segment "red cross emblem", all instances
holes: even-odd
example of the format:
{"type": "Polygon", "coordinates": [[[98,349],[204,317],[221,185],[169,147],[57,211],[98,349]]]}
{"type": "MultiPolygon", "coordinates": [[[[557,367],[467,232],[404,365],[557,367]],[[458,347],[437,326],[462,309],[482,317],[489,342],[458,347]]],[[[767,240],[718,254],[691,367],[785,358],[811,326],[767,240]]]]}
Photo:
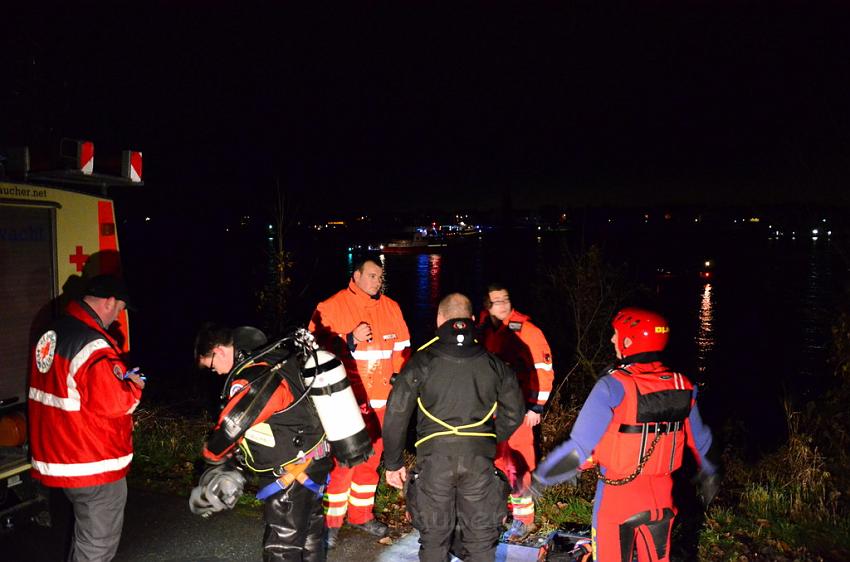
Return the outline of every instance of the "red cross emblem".
{"type": "Polygon", "coordinates": [[[50,330],[41,336],[36,346],[35,359],[38,370],[42,373],[47,373],[51,367],[54,357],[56,346],[57,337],[56,332],[50,330]]]}
{"type": "Polygon", "coordinates": [[[76,265],[76,272],[83,272],[83,267],[85,263],[90,256],[88,254],[84,254],[82,246],[77,245],[75,249],[75,254],[71,254],[69,257],[69,263],[76,265]]]}
{"type": "Polygon", "coordinates": [[[51,349],[51,345],[50,341],[45,341],[43,345],[39,346],[38,351],[38,358],[43,361],[48,357],[51,349]]]}

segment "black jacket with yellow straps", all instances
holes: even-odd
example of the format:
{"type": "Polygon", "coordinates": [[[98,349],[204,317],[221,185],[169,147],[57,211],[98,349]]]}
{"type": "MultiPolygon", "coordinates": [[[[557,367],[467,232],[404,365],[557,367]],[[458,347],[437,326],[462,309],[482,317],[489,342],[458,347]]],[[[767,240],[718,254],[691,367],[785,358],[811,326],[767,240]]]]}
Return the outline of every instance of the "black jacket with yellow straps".
{"type": "Polygon", "coordinates": [[[507,439],[522,422],[526,409],[515,373],[502,361],[485,350],[478,340],[476,330],[471,319],[451,319],[438,328],[435,341],[415,354],[396,379],[389,397],[383,430],[384,446],[384,464],[389,471],[403,467],[403,452],[412,411],[417,410],[417,455],[481,455],[493,458],[496,452],[496,443],[507,439]]]}

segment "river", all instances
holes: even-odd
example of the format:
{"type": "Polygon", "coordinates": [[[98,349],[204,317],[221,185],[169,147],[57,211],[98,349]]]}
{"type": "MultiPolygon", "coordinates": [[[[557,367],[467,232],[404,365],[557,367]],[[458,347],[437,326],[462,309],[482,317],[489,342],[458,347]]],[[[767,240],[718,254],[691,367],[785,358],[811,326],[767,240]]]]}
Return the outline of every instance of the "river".
{"type": "MultiPolygon", "coordinates": [[[[847,267],[837,259],[830,237],[788,236],[772,239],[760,230],[628,229],[597,230],[591,233],[522,231],[485,234],[437,254],[383,256],[386,293],[399,302],[411,330],[414,346],[431,339],[437,302],[449,291],[466,292],[478,306],[487,283],[497,280],[509,286],[514,307],[532,317],[554,343],[564,340],[558,335],[569,330],[570,315],[556,307],[561,301],[547,289],[546,274],[565,263],[565,247],[575,256],[587,249],[589,239],[598,245],[605,260],[618,268],[624,284],[645,287],[641,294],[669,316],[672,325],[671,356],[675,365],[701,383],[703,415],[714,425],[741,434],[753,451],[770,450],[785,439],[785,400],[797,407],[818,394],[829,380],[828,349],[839,296],[847,267]],[[712,278],[701,279],[698,273],[706,259],[712,263],[712,278]]],[[[257,271],[263,272],[262,263],[246,263],[252,254],[241,243],[222,248],[202,235],[186,244],[187,251],[161,255],[156,244],[139,245],[142,239],[130,236],[124,247],[126,270],[142,293],[140,312],[133,318],[133,340],[137,361],[147,367],[150,383],[163,387],[150,395],[167,399],[218,383],[191,369],[191,342],[194,329],[202,319],[219,319],[238,324],[256,322],[257,271]],[[156,258],[160,272],[171,266],[174,273],[145,275],[139,264],[156,258]]],[[[295,279],[288,312],[294,324],[305,324],[316,303],[346,285],[355,259],[341,239],[315,239],[294,249],[295,279]]],[[[555,370],[562,375],[571,365],[570,349],[554,347],[555,370]]]]}

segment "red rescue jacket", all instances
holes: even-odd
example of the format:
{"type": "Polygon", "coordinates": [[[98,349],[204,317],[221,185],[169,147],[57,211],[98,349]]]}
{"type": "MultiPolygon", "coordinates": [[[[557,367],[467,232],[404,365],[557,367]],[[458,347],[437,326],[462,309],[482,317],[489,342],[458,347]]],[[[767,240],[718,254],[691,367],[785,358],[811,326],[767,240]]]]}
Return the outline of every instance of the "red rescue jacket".
{"type": "Polygon", "coordinates": [[[71,488],[107,484],[126,476],[133,456],[132,433],[133,428],[132,413],[138,405],[142,392],[133,382],[122,379],[127,369],[120,357],[121,351],[117,343],[102,326],[95,313],[84,303],[74,301],[69,304],[66,315],[57,320],[51,328],[41,336],[35,350],[31,373],[28,404],[33,477],[40,480],[45,486],[71,488]]]}
{"type": "Polygon", "coordinates": [[[540,412],[549,398],[552,390],[554,374],[551,351],[549,345],[540,329],[530,321],[530,318],[514,309],[509,317],[501,324],[494,326],[488,311],[482,311],[480,324],[483,343],[486,349],[510,365],[516,373],[522,390],[529,408],[540,412]]]}
{"type": "Polygon", "coordinates": [[[625,395],[622,401],[613,411],[613,418],[593,454],[593,460],[606,469],[605,476],[611,479],[622,478],[633,473],[657,436],[658,441],[652,454],[640,474],[647,475],[663,475],[671,473],[681,466],[686,436],[689,426],[688,416],[693,405],[693,385],[685,376],[668,370],[659,362],[646,363],[635,363],[611,373],[624,387],[625,395]]]}

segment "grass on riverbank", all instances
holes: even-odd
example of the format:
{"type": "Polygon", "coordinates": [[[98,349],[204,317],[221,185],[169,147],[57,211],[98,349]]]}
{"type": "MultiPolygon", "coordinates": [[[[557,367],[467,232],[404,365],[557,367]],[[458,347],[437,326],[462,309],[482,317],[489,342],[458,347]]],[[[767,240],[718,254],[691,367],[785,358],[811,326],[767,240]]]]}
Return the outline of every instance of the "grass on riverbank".
{"type": "Polygon", "coordinates": [[[208,416],[189,417],[177,414],[167,409],[147,407],[138,409],[135,415],[134,444],[135,453],[130,478],[131,482],[159,491],[187,494],[197,479],[196,468],[201,461],[199,454],[202,449],[207,432],[212,423],[208,416]]]}
{"type": "MultiPolygon", "coordinates": [[[[800,415],[788,409],[789,438],[785,446],[750,467],[728,450],[724,457],[724,478],[720,495],[698,526],[695,548],[700,560],[739,561],[754,559],[803,562],[850,560],[850,522],[847,518],[847,479],[841,468],[849,466],[847,456],[823,450],[814,434],[802,432],[801,427],[815,427],[800,415]]],[[[186,495],[196,483],[203,465],[199,453],[212,421],[206,416],[187,418],[164,409],[145,408],[137,413],[135,439],[136,452],[130,482],[154,490],[186,495]]],[[[576,488],[563,485],[550,488],[537,502],[537,518],[541,533],[565,526],[590,524],[595,479],[585,473],[576,488]]],[[[400,493],[381,481],[376,498],[376,512],[382,520],[401,532],[409,529],[400,493]]],[[[550,409],[544,421],[543,432],[544,452],[564,439],[575,418],[577,406],[550,409]]],[[[250,486],[240,504],[249,507],[260,505],[253,497],[254,487],[250,486]]],[[[687,526],[695,514],[682,510],[677,527],[687,526]]],[[[681,538],[675,533],[674,546],[681,538]]]]}
{"type": "MultiPolygon", "coordinates": [[[[692,501],[679,512],[673,540],[675,553],[682,529],[695,523],[699,526],[695,544],[700,561],[740,561],[754,559],[785,561],[850,561],[850,526],[846,492],[849,478],[845,475],[850,459],[842,442],[825,441],[815,420],[825,422],[820,409],[809,409],[805,414],[793,411],[790,405],[786,405],[786,419],[788,426],[788,441],[776,451],[753,464],[745,463],[732,448],[724,453],[722,488],[717,498],[703,517],[698,502],[692,501]]],[[[538,524],[545,530],[566,523],[590,524],[595,480],[591,474],[583,474],[577,488],[561,486],[550,489],[537,503],[538,524]]],[[[549,410],[543,426],[544,452],[563,440],[575,420],[577,407],[549,410]]],[[[693,495],[687,485],[683,493],[693,495]]]]}

